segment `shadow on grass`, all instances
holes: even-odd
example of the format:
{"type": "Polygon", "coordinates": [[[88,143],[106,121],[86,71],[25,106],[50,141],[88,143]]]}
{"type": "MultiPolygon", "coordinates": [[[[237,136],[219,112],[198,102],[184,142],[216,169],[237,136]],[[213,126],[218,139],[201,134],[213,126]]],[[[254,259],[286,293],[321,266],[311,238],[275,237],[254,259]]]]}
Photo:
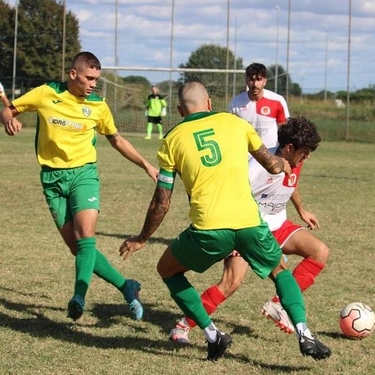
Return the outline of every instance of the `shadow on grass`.
{"type": "MultiPolygon", "coordinates": [[[[106,237],[111,237],[125,240],[127,238],[133,237],[137,235],[133,234],[123,234],[113,233],[109,233],[98,231],[97,230],[96,235],[106,237]]],[[[169,238],[157,237],[151,237],[147,242],[151,244],[157,243],[161,243],[167,246],[172,242],[173,238],[169,238]]]]}
{"type": "MultiPolygon", "coordinates": [[[[152,305],[145,305],[145,319],[141,322],[131,321],[129,325],[136,335],[108,337],[98,335],[88,332],[88,328],[93,327],[78,323],[59,322],[51,319],[38,311],[42,309],[48,309],[65,313],[65,309],[41,305],[27,304],[12,302],[0,297],[0,303],[3,308],[23,314],[27,313],[31,317],[15,317],[0,311],[0,326],[21,333],[37,338],[51,338],[88,347],[95,347],[101,349],[128,349],[137,350],[149,354],[175,357],[177,351],[181,357],[198,360],[205,360],[207,346],[195,345],[205,353],[197,356],[187,349],[192,346],[182,346],[165,339],[156,339],[143,337],[139,335],[147,334],[148,330],[144,323],[156,324],[168,333],[175,320],[175,314],[167,311],[159,310],[152,305]]],[[[89,312],[100,320],[94,327],[105,328],[117,324],[124,324],[124,320],[117,319],[124,316],[124,304],[97,304],[89,312]]],[[[272,365],[254,360],[244,355],[231,353],[230,348],[224,355],[223,361],[227,358],[264,369],[282,373],[307,371],[310,367],[302,366],[272,365]]],[[[263,339],[258,335],[254,335],[253,330],[247,326],[238,325],[230,322],[231,334],[247,335],[256,339],[263,339]]]]}
{"type": "MultiPolygon", "coordinates": [[[[37,310],[48,308],[54,310],[60,310],[65,313],[65,309],[11,302],[5,299],[0,298],[0,303],[4,308],[24,314],[28,313],[31,317],[15,317],[0,311],[0,326],[9,329],[38,338],[50,338],[89,347],[95,347],[103,349],[111,348],[116,349],[133,349],[156,354],[161,354],[159,349],[176,352],[176,346],[167,340],[157,340],[150,338],[142,338],[137,335],[148,331],[142,322],[131,321],[130,326],[137,332],[136,336],[111,337],[99,336],[86,331],[87,326],[77,323],[60,322],[52,320],[47,317],[42,313],[37,310]],[[78,328],[85,328],[85,333],[78,328]]],[[[108,326],[115,323],[118,324],[115,320],[116,314],[123,313],[123,306],[107,305],[101,305],[94,308],[94,312],[103,318],[104,326],[108,326]],[[109,309],[112,310],[110,314],[106,313],[109,309]]],[[[121,324],[124,324],[122,320],[121,324]]]]}
{"type": "MultiPolygon", "coordinates": [[[[319,331],[321,332],[316,332],[320,335],[321,335],[335,339],[340,339],[353,340],[352,338],[348,337],[341,333],[336,331],[331,332],[325,331],[319,331]]],[[[355,338],[354,340],[356,340],[355,338]]]]}
{"type": "Polygon", "coordinates": [[[41,294],[25,292],[15,289],[2,286],[0,286],[0,290],[2,290],[8,292],[16,293],[16,294],[28,297],[35,297],[49,299],[49,298],[47,294],[41,294]]]}
{"type": "MultiPolygon", "coordinates": [[[[80,321],[74,323],[68,319],[64,322],[60,323],[47,318],[40,310],[60,311],[65,315],[67,310],[61,307],[49,306],[45,304],[38,305],[36,304],[28,304],[17,302],[13,302],[0,297],[0,305],[8,310],[32,315],[30,319],[16,318],[0,312],[0,326],[8,326],[7,322],[10,318],[13,322],[20,321],[34,321],[37,328],[36,336],[40,332],[39,327],[39,322],[34,319],[36,318],[43,321],[42,325],[48,326],[48,322],[57,327],[88,327],[109,328],[118,324],[124,324],[123,318],[129,318],[129,325],[135,330],[140,333],[147,331],[143,323],[153,324],[158,326],[168,334],[175,321],[176,315],[170,311],[158,310],[156,305],[143,303],[145,312],[142,321],[138,322],[132,319],[133,316],[126,303],[114,304],[103,303],[101,304],[93,304],[93,307],[86,311],[85,314],[89,314],[97,318],[98,322],[93,325],[86,325],[80,321]]],[[[50,327],[46,331],[46,334],[48,330],[48,336],[51,336],[50,327]]],[[[30,334],[33,330],[32,325],[30,327],[30,334]]],[[[40,336],[45,336],[42,331],[40,336]]],[[[15,325],[11,326],[17,330],[15,325]]],[[[38,297],[36,294],[32,296],[38,297]]]]}
{"type": "MultiPolygon", "coordinates": [[[[106,328],[110,327],[114,324],[118,324],[118,318],[128,315],[131,319],[132,314],[128,308],[127,303],[122,304],[96,304],[90,309],[90,313],[100,321],[95,326],[106,328]]],[[[141,302],[144,308],[144,313],[142,321],[160,327],[161,330],[168,334],[176,319],[176,316],[173,312],[159,309],[157,305],[141,302]]],[[[135,325],[138,322],[133,321],[135,325]]]]}

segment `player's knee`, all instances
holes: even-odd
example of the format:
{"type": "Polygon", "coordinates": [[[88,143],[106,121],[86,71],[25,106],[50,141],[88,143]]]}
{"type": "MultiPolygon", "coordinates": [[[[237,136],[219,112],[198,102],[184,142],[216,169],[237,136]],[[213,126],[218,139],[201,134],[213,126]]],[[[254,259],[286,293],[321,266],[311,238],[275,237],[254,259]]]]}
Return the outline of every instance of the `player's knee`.
{"type": "Polygon", "coordinates": [[[159,259],[158,265],[157,263],[156,269],[160,277],[163,278],[165,277],[165,268],[162,262],[159,259]]]}
{"type": "Polygon", "coordinates": [[[285,271],[287,268],[286,262],[281,257],[280,264],[276,267],[274,268],[268,276],[272,281],[275,281],[277,275],[281,272],[285,271]]]}
{"type": "Polygon", "coordinates": [[[156,269],[161,278],[168,278],[173,276],[177,274],[178,273],[184,273],[186,270],[174,257],[171,252],[170,247],[169,249],[168,247],[159,260],[157,264],[156,269]]]}
{"type": "Polygon", "coordinates": [[[72,255],[75,256],[77,255],[77,252],[78,250],[76,241],[65,241],[65,242],[69,249],[72,255]]]}
{"type": "Polygon", "coordinates": [[[314,259],[315,260],[325,265],[330,255],[330,250],[326,244],[322,242],[321,242],[318,248],[315,256],[314,259]]]}
{"type": "Polygon", "coordinates": [[[77,249],[75,248],[69,248],[70,251],[73,256],[76,256],[77,254],[77,249]]]}

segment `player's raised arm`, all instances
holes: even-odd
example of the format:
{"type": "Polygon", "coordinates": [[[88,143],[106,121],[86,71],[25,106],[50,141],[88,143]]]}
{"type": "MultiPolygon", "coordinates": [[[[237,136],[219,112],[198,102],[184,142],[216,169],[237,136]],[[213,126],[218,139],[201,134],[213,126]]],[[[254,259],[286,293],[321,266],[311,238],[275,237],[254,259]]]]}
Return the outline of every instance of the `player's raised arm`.
{"type": "Polygon", "coordinates": [[[253,157],[271,174],[278,174],[284,172],[289,176],[291,172],[291,168],[287,160],[281,157],[277,156],[273,154],[266,148],[264,144],[257,150],[250,152],[253,157]]]}

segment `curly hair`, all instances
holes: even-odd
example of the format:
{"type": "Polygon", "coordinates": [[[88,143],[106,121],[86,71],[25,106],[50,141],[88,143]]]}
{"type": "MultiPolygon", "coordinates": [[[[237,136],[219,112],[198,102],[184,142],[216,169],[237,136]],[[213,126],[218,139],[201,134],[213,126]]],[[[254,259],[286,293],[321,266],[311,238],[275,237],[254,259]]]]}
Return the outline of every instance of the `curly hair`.
{"type": "Polygon", "coordinates": [[[312,122],[304,117],[300,116],[296,117],[291,117],[287,119],[287,122],[278,129],[278,138],[279,144],[281,148],[288,144],[292,144],[295,150],[302,148],[306,149],[310,151],[315,151],[318,146],[321,139],[320,135],[318,133],[316,125],[312,122]]]}

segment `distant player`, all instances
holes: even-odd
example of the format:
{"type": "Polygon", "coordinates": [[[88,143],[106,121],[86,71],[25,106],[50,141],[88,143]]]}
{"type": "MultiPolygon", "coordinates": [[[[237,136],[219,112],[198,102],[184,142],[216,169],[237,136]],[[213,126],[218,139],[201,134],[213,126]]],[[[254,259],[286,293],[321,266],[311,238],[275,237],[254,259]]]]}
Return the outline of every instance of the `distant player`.
{"type": "Polygon", "coordinates": [[[147,127],[147,134],[145,139],[151,139],[152,132],[153,128],[153,124],[157,126],[159,136],[159,140],[163,138],[162,118],[166,113],[166,108],[167,104],[163,96],[159,94],[159,90],[156,86],[152,86],[151,89],[152,93],[148,97],[146,103],[147,127]]]}
{"type": "Polygon", "coordinates": [[[267,83],[267,71],[265,65],[258,63],[253,63],[246,68],[246,83],[248,90],[234,97],[228,106],[228,111],[248,121],[256,130],[267,148],[274,147],[277,145],[277,133],[278,127],[284,124],[289,116],[289,111],[285,100],[282,96],[264,88],[267,83]]]}

